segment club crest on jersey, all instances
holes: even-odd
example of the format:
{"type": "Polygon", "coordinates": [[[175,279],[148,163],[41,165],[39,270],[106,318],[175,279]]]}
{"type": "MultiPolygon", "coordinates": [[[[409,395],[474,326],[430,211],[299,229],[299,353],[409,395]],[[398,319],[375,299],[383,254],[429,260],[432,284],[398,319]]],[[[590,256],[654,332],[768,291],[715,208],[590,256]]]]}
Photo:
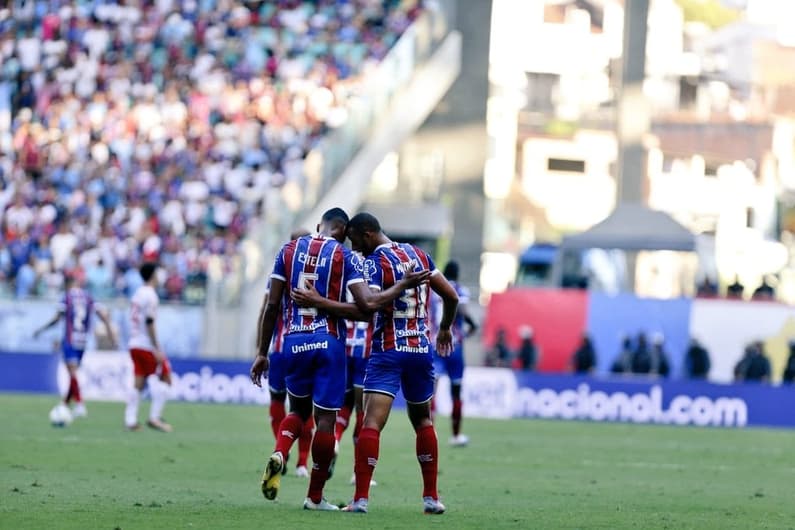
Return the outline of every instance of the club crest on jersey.
{"type": "Polygon", "coordinates": [[[366,279],[370,279],[376,276],[376,265],[374,260],[370,259],[363,260],[363,268],[362,272],[366,279]]]}

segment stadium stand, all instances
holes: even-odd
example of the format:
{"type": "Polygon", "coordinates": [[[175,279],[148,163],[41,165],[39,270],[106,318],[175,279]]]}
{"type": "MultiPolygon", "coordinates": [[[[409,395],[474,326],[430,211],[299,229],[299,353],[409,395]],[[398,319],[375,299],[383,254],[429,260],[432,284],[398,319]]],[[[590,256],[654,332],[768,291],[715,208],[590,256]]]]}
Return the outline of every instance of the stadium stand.
{"type": "Polygon", "coordinates": [[[14,9],[0,10],[0,285],[13,286],[16,296],[53,295],[60,291],[63,273],[79,275],[99,298],[132,293],[138,283],[135,267],[143,260],[158,259],[166,272],[161,295],[166,299],[200,303],[204,299],[208,264],[213,259],[223,269],[233,267],[243,236],[276,207],[284,193],[301,194],[304,158],[324,135],[345,123],[348,107],[357,96],[357,84],[385,54],[422,10],[420,1],[321,0],[313,1],[160,0],[128,2],[39,0],[14,2],[14,9]]]}

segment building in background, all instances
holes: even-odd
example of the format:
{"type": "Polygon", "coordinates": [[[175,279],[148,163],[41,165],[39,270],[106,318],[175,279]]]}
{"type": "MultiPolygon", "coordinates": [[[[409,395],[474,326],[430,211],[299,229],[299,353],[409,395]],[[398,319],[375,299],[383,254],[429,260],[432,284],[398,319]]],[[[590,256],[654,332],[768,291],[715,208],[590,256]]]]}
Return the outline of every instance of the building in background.
{"type": "MultiPolygon", "coordinates": [[[[794,300],[791,273],[793,157],[795,140],[790,101],[795,101],[795,60],[795,49],[787,39],[791,17],[776,16],[771,2],[749,0],[742,11],[729,11],[716,4],[728,22],[718,28],[686,17],[688,1],[651,0],[649,9],[644,94],[651,110],[651,128],[644,141],[647,151],[647,177],[643,186],[647,205],[670,214],[698,236],[699,259],[697,265],[688,257],[667,251],[638,256],[637,293],[660,297],[694,294],[696,284],[707,278],[726,287],[738,277],[747,286],[746,297],[767,277],[778,286],[779,298],[794,300]]],[[[482,299],[511,285],[516,276],[519,255],[534,242],[558,242],[564,235],[583,231],[606,217],[615,207],[618,145],[615,137],[616,79],[620,71],[624,2],[613,0],[530,2],[494,0],[488,110],[489,154],[484,171],[485,213],[481,279],[482,299]]]]}

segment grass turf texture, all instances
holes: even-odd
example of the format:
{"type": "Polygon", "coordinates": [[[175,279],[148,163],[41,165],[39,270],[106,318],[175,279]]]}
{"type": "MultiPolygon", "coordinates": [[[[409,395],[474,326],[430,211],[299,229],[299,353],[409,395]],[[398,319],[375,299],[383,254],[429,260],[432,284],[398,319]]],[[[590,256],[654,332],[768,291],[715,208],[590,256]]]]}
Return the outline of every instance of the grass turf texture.
{"type": "MultiPolygon", "coordinates": [[[[277,502],[265,501],[260,492],[260,476],[273,444],[265,407],[169,403],[166,413],[176,432],[169,435],[148,430],[130,433],[122,431],[122,403],[88,403],[89,416],[61,429],[48,425],[48,412],[56,400],[52,397],[0,394],[0,528],[208,528],[412,528],[434,526],[487,529],[498,528],[795,528],[795,462],[792,455],[795,432],[767,430],[734,430],[531,420],[497,421],[466,419],[464,425],[473,442],[466,448],[448,448],[449,419],[440,417],[440,492],[449,512],[441,516],[422,515],[420,476],[414,453],[414,438],[404,411],[395,411],[381,441],[381,452],[368,515],[308,512],[301,509],[308,481],[294,477],[295,451],[277,502]]],[[[326,487],[326,496],[332,503],[346,502],[351,495],[352,448],[347,431],[334,477],[326,487]]]]}

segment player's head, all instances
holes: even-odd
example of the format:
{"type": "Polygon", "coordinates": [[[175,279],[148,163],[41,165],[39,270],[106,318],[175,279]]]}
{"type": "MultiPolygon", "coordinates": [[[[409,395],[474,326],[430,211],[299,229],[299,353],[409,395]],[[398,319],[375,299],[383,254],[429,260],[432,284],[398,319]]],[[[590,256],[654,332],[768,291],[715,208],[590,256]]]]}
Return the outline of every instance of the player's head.
{"type": "Polygon", "coordinates": [[[458,281],[459,275],[459,265],[457,261],[451,260],[444,266],[443,274],[447,280],[454,281],[458,281]]]}
{"type": "Polygon", "coordinates": [[[307,230],[303,228],[298,228],[293,230],[290,234],[289,238],[290,240],[294,240],[300,237],[305,236],[310,234],[311,233],[307,230]]]}
{"type": "Polygon", "coordinates": [[[146,262],[139,267],[139,272],[144,282],[148,284],[154,278],[157,267],[156,263],[150,262],[146,262]]]}
{"type": "Polygon", "coordinates": [[[348,223],[347,230],[347,236],[351,241],[352,249],[361,252],[365,255],[371,254],[379,244],[379,236],[383,233],[378,219],[374,216],[366,212],[357,213],[348,223]]]}
{"type": "Polygon", "coordinates": [[[65,274],[64,275],[64,286],[66,290],[68,290],[77,285],[77,279],[75,275],[71,273],[67,273],[65,274]]]}
{"type": "Polygon", "coordinates": [[[345,239],[346,226],[349,221],[348,215],[340,208],[336,207],[328,210],[322,216],[321,221],[317,228],[318,233],[332,237],[342,243],[345,239]]]}

